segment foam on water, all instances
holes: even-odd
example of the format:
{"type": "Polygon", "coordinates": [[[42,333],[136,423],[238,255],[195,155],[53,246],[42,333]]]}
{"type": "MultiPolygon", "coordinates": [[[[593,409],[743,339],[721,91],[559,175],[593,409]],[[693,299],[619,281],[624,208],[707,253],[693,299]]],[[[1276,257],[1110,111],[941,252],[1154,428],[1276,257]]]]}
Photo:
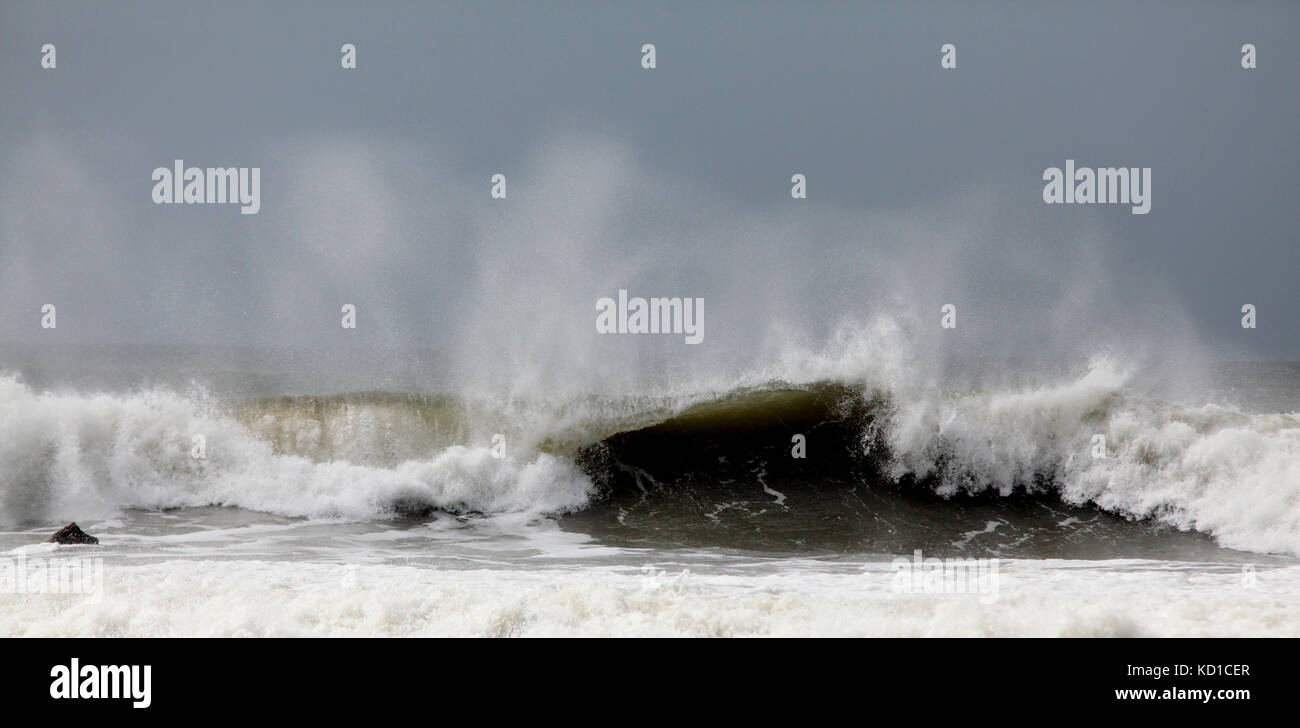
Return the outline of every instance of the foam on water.
{"type": "Polygon", "coordinates": [[[827,570],[796,562],[767,564],[756,572],[706,573],[654,567],[448,571],[393,565],[182,560],[145,565],[109,567],[100,600],[81,595],[0,595],[0,634],[30,636],[791,636],[1297,636],[1300,632],[1300,604],[1292,597],[1300,587],[1300,566],[1261,570],[1252,586],[1244,586],[1237,571],[1165,562],[1090,563],[1003,561],[998,599],[983,604],[974,594],[894,594],[889,563],[854,569],[827,570]]]}
{"type": "MultiPolygon", "coordinates": [[[[884,318],[855,329],[843,329],[820,348],[784,349],[769,367],[755,367],[717,388],[681,384],[674,390],[628,397],[575,397],[502,400],[470,408],[467,400],[360,396],[340,401],[219,403],[197,391],[186,395],[158,389],[113,394],[39,393],[12,376],[0,376],[0,520],[10,523],[110,516],[124,508],[157,509],[219,505],[290,516],[363,520],[428,509],[490,513],[561,513],[584,508],[597,492],[590,477],[575,461],[576,449],[714,404],[742,399],[755,388],[808,387],[817,382],[838,382],[863,396],[880,396],[863,441],[872,444],[883,431],[889,476],[930,482],[940,493],[1042,491],[1131,518],[1146,518],[1210,534],[1224,547],[1261,552],[1300,554],[1300,420],[1295,413],[1246,413],[1227,405],[1174,405],[1133,391],[1131,372],[1108,357],[1097,357],[1085,371],[1036,385],[947,389],[922,372],[908,354],[901,328],[884,318]],[[495,458],[484,432],[507,431],[507,457],[495,458]],[[191,436],[205,435],[207,459],[190,458],[191,436]],[[1093,457],[1094,435],[1106,436],[1107,457],[1093,457]]],[[[765,400],[749,407],[780,407],[765,400]]]]}
{"type": "Polygon", "coordinates": [[[126,395],[80,396],[33,392],[12,377],[0,378],[0,471],[6,482],[0,493],[0,517],[9,522],[109,515],[124,507],[152,509],[223,505],[292,516],[366,518],[391,516],[399,506],[429,507],[488,512],[561,512],[585,504],[592,483],[570,461],[541,452],[522,460],[495,457],[488,447],[450,446],[426,460],[408,461],[392,468],[375,468],[342,461],[316,462],[295,455],[275,455],[270,444],[259,439],[232,418],[217,413],[209,403],[156,390],[126,395]],[[191,458],[191,435],[206,436],[206,459],[191,458]]]}
{"type": "Polygon", "coordinates": [[[1247,414],[1233,408],[1209,404],[1199,407],[1174,406],[1124,393],[1130,376],[1107,359],[1099,359],[1078,380],[1054,386],[905,402],[895,417],[889,435],[895,452],[894,473],[939,477],[941,492],[997,490],[1005,494],[1017,488],[1052,488],[1068,502],[1093,505],[1133,518],[1156,518],[1177,527],[1211,533],[1223,546],[1261,552],[1300,554],[1300,417],[1293,413],[1247,414]],[[1105,436],[1106,457],[1093,457],[1095,434],[1105,436]]]}

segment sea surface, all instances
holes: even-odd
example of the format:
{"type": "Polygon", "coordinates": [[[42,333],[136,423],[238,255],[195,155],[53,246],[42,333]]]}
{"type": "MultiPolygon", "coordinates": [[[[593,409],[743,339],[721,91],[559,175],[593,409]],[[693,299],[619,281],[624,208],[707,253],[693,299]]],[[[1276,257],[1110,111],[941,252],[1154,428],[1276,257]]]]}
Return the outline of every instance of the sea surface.
{"type": "Polygon", "coordinates": [[[1300,617],[1300,365],[1280,363],[1215,364],[1196,385],[1171,392],[1165,371],[1132,370],[1105,356],[1082,362],[961,362],[937,377],[850,361],[788,362],[784,369],[742,373],[724,385],[681,382],[634,392],[501,393],[460,390],[437,377],[438,356],[414,353],[370,363],[388,374],[379,387],[354,388],[345,370],[332,378],[309,369],[310,353],[272,365],[235,352],[135,348],[71,350],[0,360],[0,635],[794,636],[799,635],[1299,635],[1300,617]],[[101,540],[99,546],[59,546],[42,542],[70,520],[101,540]],[[66,594],[45,578],[56,564],[81,569],[80,589],[66,594]]]}

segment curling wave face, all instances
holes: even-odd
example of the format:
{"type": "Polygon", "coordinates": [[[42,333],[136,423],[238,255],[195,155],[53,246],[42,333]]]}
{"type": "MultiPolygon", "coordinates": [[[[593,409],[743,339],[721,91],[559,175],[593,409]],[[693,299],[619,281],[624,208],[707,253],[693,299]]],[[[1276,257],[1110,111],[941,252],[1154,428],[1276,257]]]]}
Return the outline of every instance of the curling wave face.
{"type": "Polygon", "coordinates": [[[108,516],[120,509],[161,509],[219,505],[296,517],[366,520],[440,512],[567,514],[594,532],[630,540],[651,537],[686,543],[703,527],[730,530],[738,547],[797,544],[832,520],[844,524],[828,548],[888,551],[915,543],[946,517],[946,545],[994,531],[1015,542],[1038,521],[1056,528],[1050,538],[1070,543],[1070,524],[1102,531],[1118,527],[1086,515],[1099,513],[1211,535],[1223,548],[1300,555],[1300,418],[1295,414],[1252,414],[1224,406],[1179,407],[1127,392],[1128,375],[1101,359],[1064,384],[1022,389],[950,392],[863,376],[840,376],[805,382],[776,381],[662,396],[498,400],[383,393],[218,401],[198,393],[144,390],[126,395],[36,392],[14,376],[0,376],[0,516],[6,524],[108,516]],[[912,529],[890,540],[861,536],[870,529],[912,529]],[[793,436],[804,435],[807,458],[792,458],[793,436]],[[205,458],[191,457],[195,434],[205,437],[205,458]],[[1097,434],[1105,435],[1105,457],[1095,457],[1097,434]]]}

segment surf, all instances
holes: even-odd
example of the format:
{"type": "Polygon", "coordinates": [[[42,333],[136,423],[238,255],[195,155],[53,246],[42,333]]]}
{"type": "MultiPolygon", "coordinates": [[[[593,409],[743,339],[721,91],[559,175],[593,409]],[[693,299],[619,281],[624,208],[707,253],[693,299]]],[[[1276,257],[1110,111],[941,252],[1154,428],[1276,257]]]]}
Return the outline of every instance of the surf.
{"type": "MultiPolygon", "coordinates": [[[[119,510],[225,506],[294,517],[360,520],[428,516],[434,512],[563,514],[613,534],[620,517],[652,530],[656,525],[642,516],[657,503],[690,527],[753,529],[743,513],[782,514],[759,541],[763,548],[818,531],[813,521],[839,518],[870,530],[872,521],[845,514],[882,511],[884,524],[923,532],[930,514],[975,509],[980,518],[950,518],[946,544],[961,543],[965,531],[1006,532],[1032,520],[1036,528],[1071,519],[1104,531],[1124,522],[1207,535],[1222,547],[1260,553],[1300,554],[1300,420],[1295,413],[1249,413],[1224,405],[1179,406],[1133,393],[1128,372],[1101,358],[1072,378],[1036,386],[940,391],[850,376],[806,381],[747,381],[732,387],[639,396],[477,397],[439,393],[378,392],[227,400],[154,388],[124,393],[37,392],[14,376],[0,377],[0,518],[13,523],[109,515],[119,510]],[[207,459],[191,458],[187,437],[197,431],[207,435],[207,459]],[[1091,457],[1093,435],[1106,432],[1109,457],[1091,457]],[[510,455],[497,458],[490,447],[493,434],[503,434],[510,455]],[[792,436],[806,438],[807,457],[792,457],[792,436]]],[[[836,548],[872,548],[894,542],[853,537],[851,528],[836,548]]]]}

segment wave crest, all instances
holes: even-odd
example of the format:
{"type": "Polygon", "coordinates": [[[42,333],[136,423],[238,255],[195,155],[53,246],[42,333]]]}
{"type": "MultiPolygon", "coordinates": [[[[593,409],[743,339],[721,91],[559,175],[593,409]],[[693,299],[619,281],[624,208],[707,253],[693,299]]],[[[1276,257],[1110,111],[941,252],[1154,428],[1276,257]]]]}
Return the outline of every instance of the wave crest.
{"type": "Polygon", "coordinates": [[[221,402],[162,391],[92,395],[36,393],[14,378],[0,378],[0,517],[9,522],[106,515],[117,509],[225,505],[292,516],[368,519],[419,511],[561,513],[581,509],[630,472],[701,493],[735,477],[763,479],[782,468],[813,481],[826,474],[878,485],[872,478],[923,485],[942,495],[1030,492],[1055,494],[1068,503],[1211,534],[1222,546],[1260,552],[1300,554],[1300,419],[1294,414],[1250,414],[1222,406],[1185,407],[1136,396],[1126,390],[1131,376],[1107,360],[1099,360],[1076,379],[1038,388],[941,393],[932,387],[881,387],[878,382],[775,383],[679,397],[583,398],[552,402],[496,402],[381,393],[221,402]],[[790,458],[790,433],[807,434],[811,455],[802,463],[790,458]],[[190,457],[192,435],[207,436],[207,459],[190,457]],[[493,432],[506,433],[506,458],[495,457],[489,439],[493,432]],[[1104,435],[1107,457],[1094,457],[1095,435],[1104,435]]]}

